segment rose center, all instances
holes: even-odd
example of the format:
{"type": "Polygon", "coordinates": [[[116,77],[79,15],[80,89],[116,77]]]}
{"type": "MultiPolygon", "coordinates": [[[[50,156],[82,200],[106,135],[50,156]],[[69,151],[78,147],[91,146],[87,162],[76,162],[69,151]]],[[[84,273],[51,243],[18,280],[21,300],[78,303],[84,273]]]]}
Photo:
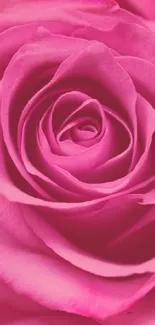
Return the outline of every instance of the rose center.
{"type": "Polygon", "coordinates": [[[76,127],[74,127],[72,131],[75,141],[80,142],[84,141],[88,141],[95,138],[97,135],[99,131],[99,125],[95,125],[95,121],[93,124],[93,121],[89,120],[90,119],[85,118],[84,121],[76,125],[76,127]]]}

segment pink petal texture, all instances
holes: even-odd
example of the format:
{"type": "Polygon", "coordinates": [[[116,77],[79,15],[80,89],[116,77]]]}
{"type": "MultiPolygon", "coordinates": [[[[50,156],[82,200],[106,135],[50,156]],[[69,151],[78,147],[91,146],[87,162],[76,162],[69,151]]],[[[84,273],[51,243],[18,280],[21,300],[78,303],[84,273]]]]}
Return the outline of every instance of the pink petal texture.
{"type": "Polygon", "coordinates": [[[151,30],[154,32],[155,32],[155,4],[153,0],[140,0],[142,1],[136,0],[117,0],[117,2],[120,6],[122,8],[140,17],[145,25],[146,26],[151,30]]]}
{"type": "Polygon", "coordinates": [[[0,324],[35,325],[123,325],[154,325],[155,275],[155,149],[155,40],[154,5],[152,1],[72,0],[1,0],[0,5],[0,324]]]}
{"type": "Polygon", "coordinates": [[[153,0],[140,0],[142,1],[134,0],[118,0],[117,2],[124,8],[128,10],[130,10],[136,13],[145,17],[145,18],[154,19],[155,17],[155,4],[153,0]]]}
{"type": "Polygon", "coordinates": [[[126,311],[125,313],[117,315],[118,316],[110,318],[101,324],[106,325],[116,325],[114,324],[120,325],[125,323],[128,325],[128,324],[135,325],[137,324],[142,325],[153,325],[154,323],[155,316],[154,305],[154,301],[155,297],[154,296],[155,294],[153,290],[151,293],[127,310],[126,311]]]}
{"type": "Polygon", "coordinates": [[[64,24],[69,23],[70,28],[80,26],[87,26],[89,25],[101,28],[108,28],[118,23],[118,21],[126,21],[127,18],[129,22],[138,22],[143,24],[142,20],[136,16],[125,10],[119,9],[119,5],[113,0],[79,0],[60,0],[56,2],[54,0],[50,1],[51,0],[34,0],[30,1],[22,0],[2,0],[1,5],[0,19],[1,21],[0,28],[1,32],[9,27],[23,24],[33,22],[42,22],[40,23],[48,22],[52,25],[57,25],[58,30],[60,22],[64,24]],[[102,23],[104,16],[104,24],[102,23]]]}
{"type": "Polygon", "coordinates": [[[108,316],[112,315],[127,308],[137,300],[145,295],[154,285],[154,276],[148,274],[138,277],[128,277],[125,282],[123,278],[115,278],[111,281],[107,278],[102,278],[91,275],[91,273],[84,272],[74,267],[62,260],[46,247],[34,234],[21,218],[20,212],[23,213],[17,205],[16,207],[4,200],[1,203],[1,244],[0,253],[2,258],[0,264],[1,278],[17,293],[29,298],[47,308],[61,310],[97,319],[103,319],[108,316]],[[9,217],[7,223],[5,221],[5,212],[9,217]],[[18,232],[17,224],[20,229],[20,235],[18,232]],[[29,239],[29,246],[27,243],[27,235],[29,239]],[[15,222],[10,222],[12,217],[15,222]],[[15,269],[13,265],[17,265],[15,269]]]}

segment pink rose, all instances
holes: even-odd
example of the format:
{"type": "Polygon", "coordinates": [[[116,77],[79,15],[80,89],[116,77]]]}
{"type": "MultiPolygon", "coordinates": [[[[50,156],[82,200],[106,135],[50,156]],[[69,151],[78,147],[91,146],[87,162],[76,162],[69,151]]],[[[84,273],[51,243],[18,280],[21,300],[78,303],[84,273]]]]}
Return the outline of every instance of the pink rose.
{"type": "Polygon", "coordinates": [[[0,324],[37,325],[130,325],[154,325],[155,313],[154,305],[155,297],[155,250],[154,246],[155,226],[155,122],[155,34],[147,27],[141,18],[121,8],[113,1],[94,0],[81,1],[23,0],[7,1],[3,0],[0,5],[0,105],[1,109],[0,126],[0,191],[1,195],[0,214],[0,324]]]}

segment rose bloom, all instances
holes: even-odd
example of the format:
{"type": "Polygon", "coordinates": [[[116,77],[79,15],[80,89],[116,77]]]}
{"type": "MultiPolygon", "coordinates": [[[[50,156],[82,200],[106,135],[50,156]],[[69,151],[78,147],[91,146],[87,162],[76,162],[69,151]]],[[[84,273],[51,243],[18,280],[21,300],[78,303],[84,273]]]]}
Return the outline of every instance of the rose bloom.
{"type": "MultiPolygon", "coordinates": [[[[118,3],[108,0],[65,1],[43,0],[2,0],[0,4],[0,195],[0,324],[33,325],[153,325],[155,320],[155,150],[155,34],[146,22],[148,12],[152,8],[146,6],[146,20],[137,14],[119,7],[118,3]]],[[[145,11],[145,6],[138,8],[145,11]]]]}

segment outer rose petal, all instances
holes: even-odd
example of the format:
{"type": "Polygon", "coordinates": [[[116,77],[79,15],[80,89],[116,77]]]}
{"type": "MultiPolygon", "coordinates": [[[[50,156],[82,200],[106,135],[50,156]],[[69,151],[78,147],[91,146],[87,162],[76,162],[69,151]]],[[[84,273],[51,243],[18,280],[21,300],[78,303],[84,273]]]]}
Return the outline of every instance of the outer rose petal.
{"type": "Polygon", "coordinates": [[[1,203],[1,213],[0,226],[1,230],[0,243],[0,271],[1,277],[17,294],[25,296],[46,308],[54,309],[78,314],[95,319],[104,319],[109,316],[113,315],[124,310],[148,293],[153,288],[155,283],[155,279],[153,275],[149,274],[137,277],[115,278],[111,280],[107,278],[95,276],[87,272],[85,272],[73,266],[48,249],[41,242],[36,248],[35,243],[39,240],[29,229],[24,223],[23,214],[25,208],[28,214],[27,208],[23,205],[21,213],[19,206],[4,200],[1,203]],[[31,245],[28,248],[26,234],[29,230],[30,236],[30,241],[31,245]],[[14,223],[10,220],[6,221],[6,215],[14,219],[14,223]],[[16,226],[20,219],[22,227],[16,226]]]}
{"type": "MultiPolygon", "coordinates": [[[[54,223],[55,216],[52,213],[47,223],[40,215],[32,210],[31,211],[26,207],[22,210],[22,214],[28,224],[33,230],[43,241],[43,242],[57,254],[69,262],[81,269],[91,273],[98,276],[113,277],[122,277],[131,275],[136,274],[142,274],[150,272],[155,272],[155,259],[149,260],[143,263],[135,265],[129,264],[123,265],[119,264],[111,263],[103,259],[102,260],[86,252],[84,252],[70,241],[65,239],[62,234],[58,233],[52,226],[52,222],[54,223]]],[[[150,210],[150,212],[132,227],[129,228],[125,231],[113,241],[109,242],[109,247],[113,245],[114,246],[118,244],[122,241],[133,235],[139,230],[144,228],[147,225],[151,224],[154,214],[154,210],[150,210]]],[[[81,222],[79,217],[78,221],[73,213],[74,222],[70,223],[70,228],[76,231],[75,228],[79,229],[77,221],[81,222]],[[77,224],[74,229],[73,223],[77,224]]],[[[90,222],[95,224],[94,220],[90,215],[90,222]]],[[[59,223],[64,223],[64,219],[60,218],[59,223]]],[[[121,223],[119,219],[116,219],[120,227],[121,223]]],[[[100,227],[106,227],[106,221],[104,226],[103,222],[100,227]]],[[[90,242],[90,238],[85,237],[86,241],[90,242]]],[[[127,199],[123,204],[128,204],[127,199]]],[[[130,212],[128,215],[129,219],[131,217],[130,212]]],[[[83,231],[78,230],[80,234],[83,231]]],[[[119,208],[116,205],[115,209],[119,208]]],[[[85,216],[84,212],[82,216],[85,216]]],[[[125,243],[121,243],[122,245],[125,243]]],[[[113,218],[112,216],[109,217],[113,218]]],[[[122,200],[123,203],[123,197],[122,200]]],[[[89,229],[89,223],[88,226],[89,229]]]]}
{"type": "MultiPolygon", "coordinates": [[[[51,325],[51,321],[52,321],[54,317],[56,317],[58,313],[54,313],[36,303],[32,300],[21,294],[17,294],[10,286],[11,285],[4,282],[2,281],[4,280],[0,280],[0,324],[2,325],[8,323],[6,324],[17,325],[51,325]]],[[[60,314],[57,318],[65,316],[65,314],[60,314]]]]}
{"type": "Polygon", "coordinates": [[[19,25],[32,22],[54,21],[55,22],[67,22],[76,27],[82,25],[88,26],[89,25],[96,27],[100,29],[108,29],[116,25],[120,21],[136,22],[142,24],[143,24],[142,20],[136,16],[124,10],[119,8],[115,1],[111,0],[89,0],[85,1],[71,0],[66,1],[60,0],[56,2],[47,0],[45,1],[41,0],[37,1],[15,0],[9,1],[9,3],[5,1],[1,3],[2,8],[0,16],[0,32],[12,26],[19,25]],[[104,17],[104,25],[103,22],[103,15],[104,17]]]}
{"type": "Polygon", "coordinates": [[[155,291],[152,291],[152,292],[139,301],[124,312],[116,316],[110,318],[106,320],[101,323],[103,325],[120,325],[124,324],[129,325],[154,325],[155,317],[155,310],[154,306],[155,300],[155,291]]]}
{"type": "Polygon", "coordinates": [[[62,325],[97,325],[97,323],[91,319],[72,314],[61,312],[49,310],[34,302],[30,299],[21,294],[19,294],[12,290],[11,287],[4,282],[0,280],[0,324],[2,325],[6,324],[15,325],[57,325],[57,324],[62,325]]]}
{"type": "Polygon", "coordinates": [[[30,41],[36,33],[38,28],[40,27],[40,25],[55,34],[59,34],[68,35],[72,34],[74,27],[72,24],[50,21],[45,21],[43,22],[34,22],[20,26],[15,26],[5,31],[0,34],[0,42],[1,46],[0,55],[0,63],[1,61],[0,70],[0,78],[1,78],[8,64],[12,57],[19,49],[21,47],[26,43],[30,41]],[[12,40],[10,43],[10,39],[12,40]]]}
{"type": "Polygon", "coordinates": [[[153,19],[155,18],[155,4],[154,0],[121,0],[117,0],[117,1],[120,5],[122,7],[126,9],[136,13],[137,14],[141,15],[146,18],[153,19]]]}
{"type": "Polygon", "coordinates": [[[119,23],[114,27],[108,30],[102,30],[95,28],[91,26],[81,29],[80,28],[74,31],[73,34],[76,37],[84,38],[90,40],[97,40],[104,43],[110,48],[117,51],[118,55],[124,56],[131,56],[144,59],[154,64],[155,62],[154,52],[155,50],[155,34],[150,31],[144,27],[138,24],[132,24],[127,21],[124,23],[119,23]],[[122,43],[122,37],[125,40],[122,43]],[[144,51],[144,43],[146,47],[144,51]]]}
{"type": "MultiPolygon", "coordinates": [[[[16,25],[21,24],[28,22],[54,20],[59,21],[57,20],[72,22],[81,24],[81,19],[83,20],[81,16],[80,11],[88,11],[90,19],[92,17],[92,13],[98,13],[102,10],[103,14],[107,9],[109,13],[114,9],[114,10],[119,8],[113,0],[107,0],[103,2],[102,0],[89,0],[85,1],[69,0],[64,1],[62,0],[56,1],[58,2],[47,0],[38,0],[40,1],[34,0],[30,1],[22,0],[12,0],[8,1],[6,0],[2,0],[1,5],[0,3],[1,9],[0,19],[1,18],[0,28],[4,29],[12,25],[16,25]]],[[[97,15],[93,17],[93,21],[97,23],[97,15]]]]}
{"type": "Polygon", "coordinates": [[[117,0],[117,3],[123,8],[135,14],[140,17],[141,17],[141,23],[145,25],[147,27],[154,32],[155,32],[155,4],[154,0],[117,0]]]}
{"type": "Polygon", "coordinates": [[[0,284],[0,324],[2,325],[6,324],[13,325],[56,325],[97,325],[98,323],[88,318],[83,317],[78,315],[55,311],[50,310],[43,307],[24,295],[16,293],[11,287],[10,284],[5,283],[1,279],[0,284]]]}

